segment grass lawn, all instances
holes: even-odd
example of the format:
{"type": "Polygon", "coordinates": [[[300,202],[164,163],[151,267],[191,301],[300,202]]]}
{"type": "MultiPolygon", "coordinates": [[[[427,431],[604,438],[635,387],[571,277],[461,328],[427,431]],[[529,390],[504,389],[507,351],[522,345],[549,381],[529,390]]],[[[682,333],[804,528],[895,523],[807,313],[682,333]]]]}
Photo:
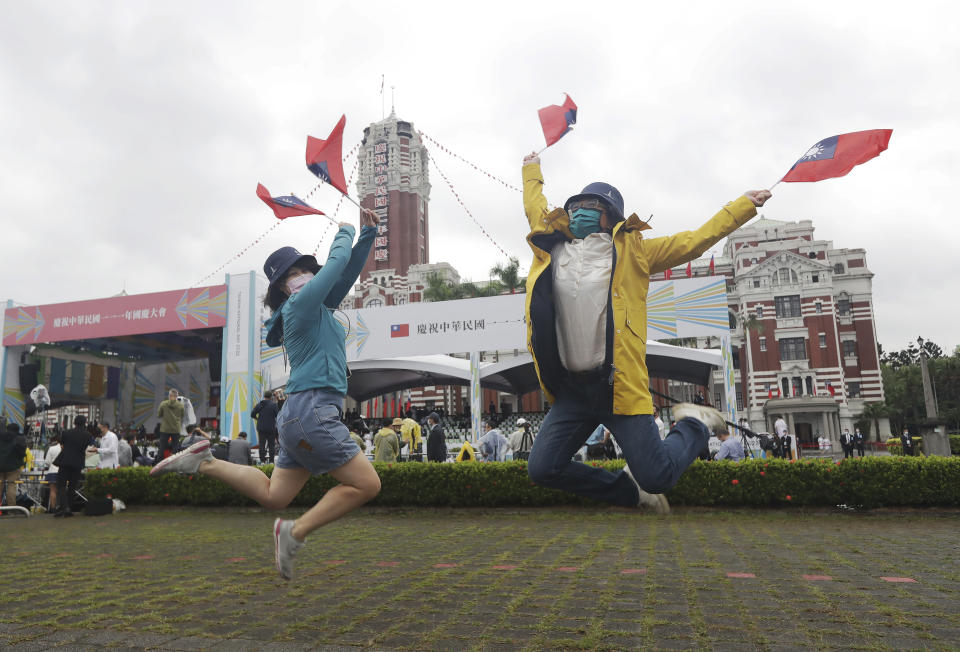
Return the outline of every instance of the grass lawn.
{"type": "Polygon", "coordinates": [[[945,511],[870,512],[678,510],[668,518],[615,509],[437,510],[365,509],[313,534],[297,559],[295,580],[281,581],[273,565],[272,515],[259,510],[142,508],[110,516],[61,519],[45,516],[0,518],[0,648],[17,650],[123,648],[257,650],[292,650],[326,646],[424,650],[659,649],[960,649],[960,513],[945,511]]]}

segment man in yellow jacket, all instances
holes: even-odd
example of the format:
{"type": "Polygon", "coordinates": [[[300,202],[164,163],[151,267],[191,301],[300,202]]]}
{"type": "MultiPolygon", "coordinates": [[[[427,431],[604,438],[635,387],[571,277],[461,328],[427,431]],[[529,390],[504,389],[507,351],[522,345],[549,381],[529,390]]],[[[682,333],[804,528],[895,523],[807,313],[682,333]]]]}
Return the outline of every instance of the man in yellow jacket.
{"type": "Polygon", "coordinates": [[[401,447],[405,444],[408,446],[408,453],[410,461],[422,461],[421,447],[422,435],[422,431],[421,427],[417,421],[409,417],[403,419],[400,429],[401,447]]]}
{"type": "Polygon", "coordinates": [[[671,488],[707,443],[711,430],[725,431],[725,423],[718,411],[702,405],[680,404],[673,409],[677,423],[662,442],[654,418],[646,364],[647,296],[650,276],[699,257],[705,251],[751,219],[771,194],[768,190],[751,191],[727,205],[697,230],[646,240],[642,233],[650,227],[633,214],[625,218],[623,196],[610,184],[595,182],[565,202],[563,209],[548,210],[539,158],[535,153],[523,159],[524,208],[531,230],[526,240],[535,254],[526,283],[527,341],[544,394],[553,404],[532,447],[527,468],[533,482],[618,505],[644,507],[662,514],[670,511],[663,493],[671,488]],[[622,449],[627,466],[616,474],[571,460],[600,422],[610,430],[622,449]]]}

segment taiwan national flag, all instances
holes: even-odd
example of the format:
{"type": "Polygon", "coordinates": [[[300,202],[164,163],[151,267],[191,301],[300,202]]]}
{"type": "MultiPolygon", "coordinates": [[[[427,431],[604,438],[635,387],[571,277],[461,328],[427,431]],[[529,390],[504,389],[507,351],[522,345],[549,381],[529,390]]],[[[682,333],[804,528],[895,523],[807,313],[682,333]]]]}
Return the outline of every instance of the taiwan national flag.
{"type": "Polygon", "coordinates": [[[689,278],[693,276],[692,269],[692,263],[690,262],[689,261],[686,270],[686,276],[689,278]]]}
{"type": "Polygon", "coordinates": [[[346,196],[348,192],[342,162],[342,139],[345,122],[345,114],[338,122],[329,136],[326,140],[311,137],[307,136],[306,163],[309,170],[323,181],[333,186],[346,196]]]}
{"type": "Polygon", "coordinates": [[[877,156],[886,149],[892,133],[892,129],[880,129],[863,131],[833,136],[820,141],[812,147],[801,157],[781,180],[785,182],[812,182],[846,175],[852,168],[877,156]]]}
{"type": "Polygon", "coordinates": [[[548,148],[572,129],[572,125],[576,124],[577,106],[569,96],[565,94],[565,102],[561,105],[552,105],[539,109],[538,114],[548,148]]]}
{"type": "Polygon", "coordinates": [[[826,387],[831,397],[835,396],[836,391],[831,382],[828,381],[826,384],[826,387]]]}
{"type": "Polygon", "coordinates": [[[395,324],[390,326],[390,334],[391,338],[408,337],[409,335],[409,324],[395,324]]]}
{"type": "Polygon", "coordinates": [[[715,271],[715,265],[714,256],[712,253],[711,257],[708,270],[708,274],[710,275],[714,275],[715,271]]]}
{"type": "Polygon", "coordinates": [[[664,273],[664,279],[669,281],[672,277],[672,269],[666,269],[664,273]]]}
{"type": "Polygon", "coordinates": [[[311,214],[320,215],[324,215],[323,212],[310,206],[295,196],[291,195],[285,196],[272,197],[267,189],[262,184],[258,184],[256,194],[260,198],[272,209],[276,217],[281,220],[292,216],[306,215],[311,214]]]}

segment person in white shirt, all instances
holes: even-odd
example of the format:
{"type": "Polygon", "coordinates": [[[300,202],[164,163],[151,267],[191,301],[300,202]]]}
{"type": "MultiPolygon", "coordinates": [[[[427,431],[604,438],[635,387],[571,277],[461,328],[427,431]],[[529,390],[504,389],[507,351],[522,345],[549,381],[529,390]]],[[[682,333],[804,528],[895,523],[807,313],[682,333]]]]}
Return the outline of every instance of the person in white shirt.
{"type": "Polygon", "coordinates": [[[49,483],[49,490],[48,511],[52,511],[56,509],[57,501],[57,476],[59,469],[53,462],[61,452],[62,448],[59,435],[53,435],[51,439],[51,444],[47,451],[45,456],[46,468],[45,481],[49,483]]]}
{"type": "Polygon", "coordinates": [[[657,406],[654,409],[654,420],[659,432],[661,440],[665,439],[667,431],[663,422],[660,415],[660,410],[657,406]]]}
{"type": "Polygon", "coordinates": [[[110,430],[110,424],[106,422],[101,422],[99,426],[101,434],[100,447],[89,447],[88,452],[95,452],[99,454],[100,458],[98,468],[104,469],[109,468],[117,468],[119,464],[119,445],[117,435],[110,430]]]}

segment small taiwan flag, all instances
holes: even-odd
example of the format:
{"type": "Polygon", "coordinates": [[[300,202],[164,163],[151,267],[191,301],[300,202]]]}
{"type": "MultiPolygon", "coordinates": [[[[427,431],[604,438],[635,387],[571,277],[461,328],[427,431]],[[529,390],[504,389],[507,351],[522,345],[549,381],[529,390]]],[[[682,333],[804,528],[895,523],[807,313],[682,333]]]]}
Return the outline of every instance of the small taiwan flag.
{"type": "Polygon", "coordinates": [[[409,337],[409,324],[395,324],[390,326],[390,334],[391,338],[405,337],[409,337]]]}

